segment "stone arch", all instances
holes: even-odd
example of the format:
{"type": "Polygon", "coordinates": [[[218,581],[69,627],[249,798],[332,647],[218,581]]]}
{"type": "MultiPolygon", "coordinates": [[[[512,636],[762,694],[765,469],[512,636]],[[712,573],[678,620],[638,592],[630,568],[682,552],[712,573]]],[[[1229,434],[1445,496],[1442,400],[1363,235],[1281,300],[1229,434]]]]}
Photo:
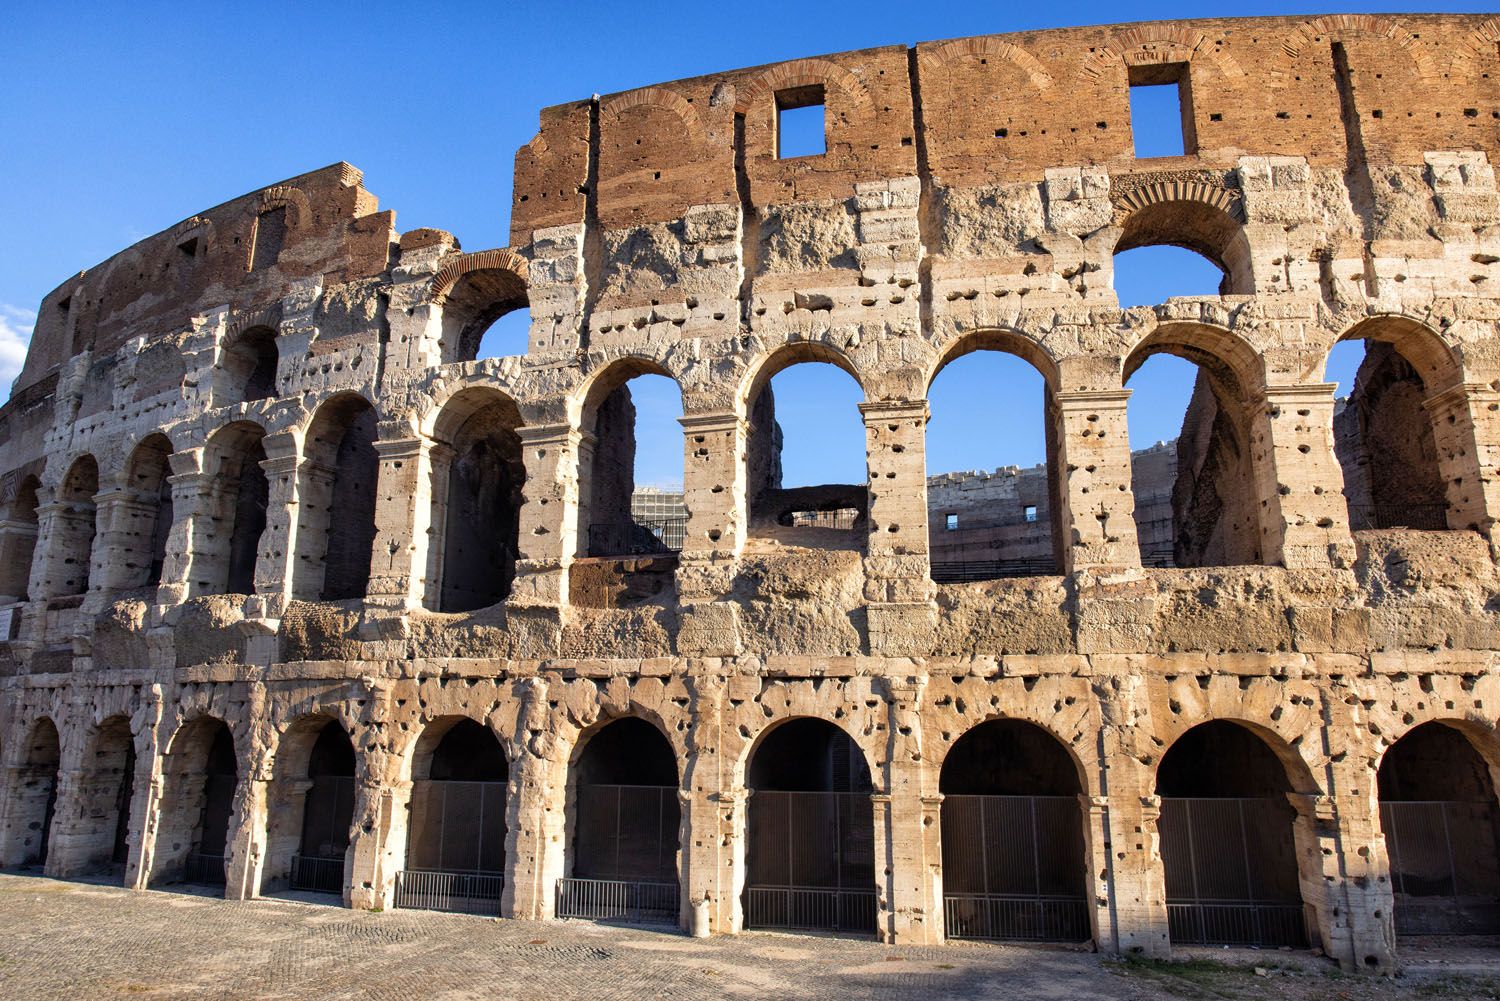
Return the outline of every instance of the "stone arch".
{"type": "Polygon", "coordinates": [[[59,731],[51,715],[37,715],[25,729],[23,740],[15,751],[14,766],[7,791],[11,799],[6,812],[7,828],[4,832],[5,856],[0,863],[15,866],[41,866],[47,863],[54,826],[62,748],[59,731]]]}
{"type": "Polygon", "coordinates": [[[346,853],[352,834],[358,753],[346,724],[336,715],[317,709],[296,716],[283,727],[277,737],[267,798],[267,834],[262,884],[268,888],[288,885],[295,890],[343,894],[346,883],[346,853]]]}
{"type": "Polygon", "coordinates": [[[617,120],[628,109],[640,106],[666,109],[678,118],[688,136],[699,136],[703,134],[703,127],[700,119],[692,104],[676,92],[664,87],[644,87],[618,95],[603,102],[601,110],[617,120]]]}
{"type": "Polygon", "coordinates": [[[626,712],[603,717],[579,732],[569,754],[565,805],[564,874],[558,886],[558,917],[678,922],[681,913],[680,848],[684,835],[680,801],[683,765],[671,736],[654,712],[626,712]]]}
{"type": "Polygon", "coordinates": [[[1121,230],[1113,251],[1116,255],[1134,249],[1153,246],[1178,246],[1198,254],[1216,266],[1224,275],[1219,294],[1250,294],[1255,291],[1251,249],[1245,231],[1242,199],[1234,192],[1197,180],[1152,181],[1127,187],[1114,197],[1115,224],[1121,230]]]}
{"type": "Polygon", "coordinates": [[[267,523],[269,483],[262,464],[266,458],[263,442],[266,430],[255,421],[241,420],[221,427],[209,437],[203,453],[202,470],[207,482],[207,511],[217,530],[193,521],[190,543],[190,588],[193,594],[254,594],[259,543],[267,523]]]}
{"type": "Polygon", "coordinates": [[[246,735],[237,736],[223,717],[206,712],[195,712],[181,718],[165,744],[161,764],[162,786],[150,879],[154,883],[180,881],[223,884],[230,848],[229,837],[237,822],[237,791],[242,769],[238,754],[246,735]]]}
{"type": "Polygon", "coordinates": [[[174,519],[170,459],[173,449],[170,439],[158,430],[145,437],[132,451],[126,463],[124,486],[127,491],[125,517],[127,524],[120,536],[124,553],[111,554],[111,559],[122,564],[128,575],[123,581],[125,588],[153,587],[161,582],[168,540],[174,519]]]}
{"type": "Polygon", "coordinates": [[[663,521],[660,525],[644,525],[632,510],[637,439],[636,411],[627,383],[641,375],[655,375],[670,379],[681,397],[682,383],[661,361],[637,355],[625,355],[610,360],[589,375],[584,384],[575,391],[570,409],[576,409],[578,425],[583,434],[578,457],[577,555],[609,557],[671,553],[681,548],[683,526],[663,521]]]}
{"type": "Polygon", "coordinates": [[[289,228],[301,229],[311,221],[312,213],[308,197],[300,188],[290,185],[279,185],[261,190],[256,213],[261,214],[280,208],[285,208],[289,228]]]}
{"type": "Polygon", "coordinates": [[[1283,946],[1305,944],[1313,927],[1333,927],[1321,891],[1323,877],[1316,819],[1310,806],[1319,789],[1301,757],[1272,730],[1253,721],[1218,717],[1184,728],[1168,744],[1155,769],[1155,791],[1161,803],[1158,825],[1171,942],[1178,944],[1283,946]],[[1226,850],[1205,854],[1194,847],[1216,837],[1226,850]],[[1309,907],[1319,915],[1315,923],[1308,913],[1309,907]]]}
{"type": "Polygon", "coordinates": [[[495,604],[508,595],[519,550],[519,522],[526,474],[519,435],[522,419],[514,399],[497,388],[476,385],[465,387],[447,398],[432,419],[432,438],[442,446],[432,451],[430,545],[428,553],[425,604],[435,611],[469,611],[495,604]]]}
{"type": "Polygon", "coordinates": [[[871,399],[865,376],[847,353],[823,341],[791,341],[766,351],[751,361],[741,379],[736,396],[737,406],[741,414],[747,414],[755,399],[776,374],[794,365],[811,362],[831,364],[848,374],[856,383],[867,401],[871,399]]]}
{"type": "Polygon", "coordinates": [[[375,534],[375,511],[379,461],[375,446],[379,412],[364,395],[345,390],[323,401],[313,414],[303,438],[301,462],[299,466],[296,550],[292,586],[294,598],[309,601],[330,601],[363,598],[370,574],[375,534]]]}
{"type": "Polygon", "coordinates": [[[850,71],[829,60],[806,58],[780,63],[756,75],[749,84],[737,93],[735,114],[746,115],[759,103],[769,99],[775,92],[816,85],[828,85],[838,90],[851,107],[862,110],[870,104],[869,94],[860,79],[850,71]]]}
{"type": "Polygon", "coordinates": [[[75,814],[67,818],[64,827],[66,837],[64,870],[70,874],[123,869],[128,860],[130,850],[131,814],[137,765],[136,740],[129,715],[114,713],[89,726],[83,737],[84,749],[76,787],[75,814]]]}
{"type": "Polygon", "coordinates": [[[1031,365],[1044,379],[1050,392],[1060,388],[1061,376],[1058,361],[1042,343],[1020,330],[1000,327],[988,327],[983,329],[965,331],[953,337],[939,347],[923,377],[923,386],[929,390],[933,382],[944,368],[963,357],[977,351],[995,351],[1016,356],[1031,365]]]}
{"type": "MultiPolygon", "coordinates": [[[[221,346],[218,362],[214,371],[213,394],[214,405],[221,407],[273,398],[277,395],[277,378],[279,362],[279,346],[276,319],[257,313],[226,334],[221,346]]],[[[279,307],[273,311],[279,316],[279,307]]]]}
{"type": "Polygon", "coordinates": [[[528,260],[508,249],[497,248],[452,256],[433,278],[427,294],[428,301],[441,310],[442,347],[441,356],[444,363],[475,360],[481,340],[487,329],[504,314],[528,307],[528,260]]]}
{"type": "Polygon", "coordinates": [[[56,509],[52,516],[48,541],[50,575],[45,589],[53,599],[81,596],[87,593],[93,583],[92,553],[97,532],[97,511],[95,497],[100,488],[99,464],[93,455],[85,453],[72,460],[56,491],[56,509]]]}
{"type": "Polygon", "coordinates": [[[17,481],[5,499],[4,520],[0,525],[0,594],[12,600],[26,600],[29,595],[30,580],[39,526],[40,480],[34,473],[28,473],[17,481]]]}
{"type": "Polygon", "coordinates": [[[1409,57],[1419,77],[1425,81],[1434,81],[1442,77],[1432,57],[1413,34],[1395,17],[1367,14],[1334,14],[1319,17],[1306,21],[1285,37],[1282,47],[1293,60],[1299,59],[1304,48],[1310,44],[1319,44],[1330,37],[1337,38],[1349,34],[1363,34],[1388,40],[1409,57]]]}

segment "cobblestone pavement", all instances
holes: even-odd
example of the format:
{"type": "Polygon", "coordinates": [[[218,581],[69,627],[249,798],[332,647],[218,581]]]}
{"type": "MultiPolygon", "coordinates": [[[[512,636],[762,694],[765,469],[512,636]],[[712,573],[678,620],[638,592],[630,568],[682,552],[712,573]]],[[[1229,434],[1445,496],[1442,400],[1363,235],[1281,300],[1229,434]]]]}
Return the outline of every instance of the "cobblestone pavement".
{"type": "MultiPolygon", "coordinates": [[[[700,942],[674,933],[573,922],[502,921],[422,912],[369,913],[281,898],[239,904],[185,892],[134,893],[113,887],[0,874],[0,998],[32,1001],[122,998],[179,999],[474,999],[724,998],[918,998],[928,1001],[983,998],[1094,999],[1325,997],[1364,999],[1411,995],[1375,980],[1339,980],[1314,963],[1291,964],[1267,977],[1211,964],[1174,969],[1116,964],[1082,952],[988,945],[889,948],[870,941],[760,933],[700,942]]],[[[1500,997],[1486,980],[1441,981],[1442,996],[1500,997]]]]}

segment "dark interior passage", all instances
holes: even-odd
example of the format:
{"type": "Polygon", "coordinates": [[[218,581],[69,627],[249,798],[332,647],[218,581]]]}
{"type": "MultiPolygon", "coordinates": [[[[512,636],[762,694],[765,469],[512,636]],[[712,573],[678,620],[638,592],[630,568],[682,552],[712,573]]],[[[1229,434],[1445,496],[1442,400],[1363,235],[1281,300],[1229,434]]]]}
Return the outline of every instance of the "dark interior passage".
{"type": "Polygon", "coordinates": [[[292,861],[290,884],[293,889],[336,893],[342,891],[345,854],[349,845],[354,806],[355,755],[349,737],[338,723],[330,720],[322,726],[309,754],[307,773],[308,788],[305,795],[299,851],[292,861]]]}
{"type": "Polygon", "coordinates": [[[1292,790],[1281,762],[1258,736],[1238,724],[1216,720],[1193,728],[1173,743],[1158,766],[1156,790],[1163,799],[1159,824],[1171,939],[1178,944],[1239,945],[1270,947],[1306,945],[1307,924],[1301,897],[1294,832],[1295,813],[1286,795],[1292,790]]]}
{"type": "Polygon", "coordinates": [[[749,764],[750,803],[748,809],[746,853],[747,878],[743,904],[747,927],[873,932],[876,918],[872,785],[868,764],[855,742],[835,725],[803,717],[776,726],[754,751],[749,764]]]}
{"type": "Polygon", "coordinates": [[[1463,732],[1441,723],[1428,723],[1414,729],[1386,751],[1378,772],[1381,825],[1385,837],[1395,903],[1394,920],[1398,935],[1500,935],[1500,821],[1490,769],[1463,732]]]}
{"type": "Polygon", "coordinates": [[[654,725],[641,718],[627,717],[608,723],[587,741],[578,760],[574,799],[572,873],[559,887],[559,916],[635,921],[675,921],[678,914],[679,783],[675,757],[668,741],[654,725]]]}
{"type": "Polygon", "coordinates": [[[12,829],[21,832],[20,852],[13,858],[4,860],[7,864],[23,866],[43,866],[47,859],[52,826],[55,812],[60,761],[60,742],[57,729],[50,719],[42,718],[35,723],[27,740],[24,760],[12,788],[12,829]]]}
{"type": "Polygon", "coordinates": [[[940,779],[945,933],[948,937],[1013,940],[1085,941],[1091,934],[1086,897],[1087,877],[1077,769],[1067,751],[1054,737],[1032,723],[996,719],[973,728],[958,741],[945,759],[940,779]]]}
{"type": "Polygon", "coordinates": [[[440,421],[439,435],[453,450],[446,460],[447,490],[440,520],[443,527],[438,611],[461,612],[494,605],[509,594],[519,547],[518,532],[525,472],[519,436],[520,415],[512,401],[481,391],[467,391],[450,403],[456,427],[450,430],[440,421]]]}

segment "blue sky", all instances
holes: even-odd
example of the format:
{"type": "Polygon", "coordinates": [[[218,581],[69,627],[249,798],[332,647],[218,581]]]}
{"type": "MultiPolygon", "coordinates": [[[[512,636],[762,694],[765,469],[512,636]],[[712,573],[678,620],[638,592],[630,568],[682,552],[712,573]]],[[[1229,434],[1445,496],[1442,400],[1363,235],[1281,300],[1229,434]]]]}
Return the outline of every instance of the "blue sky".
{"type": "MultiPolygon", "coordinates": [[[[859,5],[767,1],[751,4],[659,3],[242,4],[71,3],[9,0],[4,17],[7,39],[0,80],[0,385],[14,378],[38,301],[62,280],[199,210],[295,174],[341,160],[353,162],[403,230],[429,226],[451,230],[471,250],[507,244],[513,152],[535,133],[538,109],[547,105],[720,70],[827,52],[1006,31],[1203,15],[1203,5],[1174,2],[1041,6],[970,2],[869,0],[859,5]]],[[[1040,458],[1040,390],[1000,370],[1013,367],[987,357],[945,372],[934,387],[929,466],[932,471],[1034,462],[1040,458]]],[[[789,427],[827,429],[788,436],[787,482],[863,479],[863,443],[851,381],[834,371],[803,365],[777,377],[778,403],[789,427]]],[[[1148,395],[1163,402],[1131,407],[1133,444],[1174,437],[1190,382],[1166,360],[1149,363],[1132,382],[1138,404],[1148,395]]],[[[681,437],[672,414],[652,423],[677,401],[643,392],[639,481],[666,483],[681,477],[681,437]]],[[[1363,3],[1239,4],[1237,15],[1413,10],[1484,11],[1493,3],[1363,3]]],[[[1199,277],[1161,262],[1140,270],[1178,293],[1200,292],[1199,277]]]]}

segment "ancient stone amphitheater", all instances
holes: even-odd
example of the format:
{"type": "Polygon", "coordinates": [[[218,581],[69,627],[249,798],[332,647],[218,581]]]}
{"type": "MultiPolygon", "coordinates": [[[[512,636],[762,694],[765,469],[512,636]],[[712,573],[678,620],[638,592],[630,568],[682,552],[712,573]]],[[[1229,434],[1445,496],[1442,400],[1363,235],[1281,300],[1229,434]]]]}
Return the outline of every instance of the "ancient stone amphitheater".
{"type": "Polygon", "coordinates": [[[1407,935],[1500,933],[1497,518],[1500,514],[1500,211],[1491,157],[1500,143],[1500,18],[1337,16],[1079,28],[872,49],[684,80],[550,108],[516,160],[511,247],[465,252],[442,230],[400,231],[347,163],[307,173],[206,210],[71,278],[44,299],[24,371],[0,417],[0,626],[0,862],[63,877],[111,871],[129,886],[220,882],[233,899],[292,889],[338,893],[349,907],[439,907],[518,917],[666,921],[699,933],[806,927],[922,944],[953,938],[1064,940],[1157,956],[1187,942],[1319,948],[1348,968],[1393,970],[1407,935]],[[945,583],[930,562],[924,443],[928,385],[945,365],[974,350],[1018,354],[1045,378],[1051,565],[1032,575],[945,583]],[[1159,351],[1197,363],[1192,461],[1177,463],[1172,566],[1142,566],[1127,438],[1125,379],[1159,351]],[[861,386],[868,481],[783,490],[771,376],[812,361],[836,364],[861,386]],[[686,518],[673,535],[631,516],[634,415],[627,382],[665,374],[681,388],[686,518]],[[1168,243],[1197,250],[1223,269],[1221,294],[1121,310],[1112,285],[1113,254],[1168,243]],[[1135,156],[1129,88],[1177,87],[1185,155],[1135,156]],[[1371,342],[1348,413],[1354,461],[1336,455],[1328,351],[1343,338],[1371,342]],[[500,315],[530,309],[526,354],[475,360],[480,337],[500,315]],[[826,152],[782,157],[779,116],[821,106],[826,152]]]}

